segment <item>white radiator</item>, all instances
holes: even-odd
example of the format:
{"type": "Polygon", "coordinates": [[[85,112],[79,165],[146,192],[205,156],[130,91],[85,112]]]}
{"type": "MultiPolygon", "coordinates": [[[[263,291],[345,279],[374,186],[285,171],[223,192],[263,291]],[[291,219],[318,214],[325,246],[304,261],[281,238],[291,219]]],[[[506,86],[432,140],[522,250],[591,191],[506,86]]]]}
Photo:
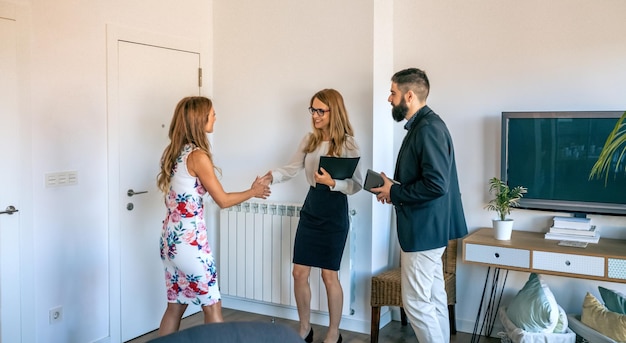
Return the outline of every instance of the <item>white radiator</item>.
{"type": "MultiPolygon", "coordinates": [[[[292,307],[296,307],[293,289],[292,266],[293,244],[298,223],[301,205],[246,202],[220,211],[220,219],[218,272],[221,294],[251,301],[292,307]]],[[[353,298],[350,294],[353,290],[351,266],[352,244],[352,227],[348,237],[339,273],[339,277],[344,291],[343,315],[352,314],[351,305],[353,298]]],[[[312,268],[310,277],[311,293],[311,310],[324,311],[328,310],[326,293],[319,268],[312,268]]]]}

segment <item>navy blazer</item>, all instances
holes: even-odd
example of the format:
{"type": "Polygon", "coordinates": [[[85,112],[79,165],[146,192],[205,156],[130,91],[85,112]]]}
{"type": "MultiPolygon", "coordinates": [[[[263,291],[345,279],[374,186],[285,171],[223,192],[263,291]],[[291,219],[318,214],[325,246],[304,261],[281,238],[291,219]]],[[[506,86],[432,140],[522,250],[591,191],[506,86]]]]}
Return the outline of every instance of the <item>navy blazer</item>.
{"type": "Polygon", "coordinates": [[[401,183],[392,185],[390,193],[391,201],[395,207],[397,216],[397,230],[399,242],[403,251],[412,252],[428,250],[447,246],[449,240],[463,237],[468,233],[462,204],[454,153],[452,138],[443,120],[433,111],[427,105],[417,112],[401,145],[396,164],[394,179],[401,183]]]}

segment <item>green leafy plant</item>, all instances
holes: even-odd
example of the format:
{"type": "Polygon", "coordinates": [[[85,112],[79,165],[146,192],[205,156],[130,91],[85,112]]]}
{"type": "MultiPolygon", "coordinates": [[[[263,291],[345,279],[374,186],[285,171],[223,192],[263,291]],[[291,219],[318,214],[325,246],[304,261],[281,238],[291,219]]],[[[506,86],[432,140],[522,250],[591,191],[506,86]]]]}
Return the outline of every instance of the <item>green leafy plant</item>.
{"type": "Polygon", "coordinates": [[[605,186],[607,185],[610,172],[612,169],[615,173],[619,173],[620,164],[626,152],[626,112],[624,112],[609,135],[599,156],[590,173],[589,179],[605,177],[605,186]],[[616,161],[614,168],[612,165],[614,160],[616,161]]]}
{"type": "Polygon", "coordinates": [[[494,177],[489,180],[490,187],[488,192],[496,196],[484,207],[488,210],[496,212],[500,220],[506,220],[506,216],[510,214],[512,207],[519,207],[519,201],[527,191],[527,188],[521,186],[517,186],[511,189],[508,185],[496,177],[494,177]]]}

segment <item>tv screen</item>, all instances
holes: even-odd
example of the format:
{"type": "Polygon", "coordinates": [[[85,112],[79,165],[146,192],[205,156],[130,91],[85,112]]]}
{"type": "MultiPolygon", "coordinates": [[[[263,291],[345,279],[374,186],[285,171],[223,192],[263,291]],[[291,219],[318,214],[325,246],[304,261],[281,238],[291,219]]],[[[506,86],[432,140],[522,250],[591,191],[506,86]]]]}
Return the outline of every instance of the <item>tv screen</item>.
{"type": "Polygon", "coordinates": [[[588,213],[626,215],[626,173],[623,168],[619,173],[611,172],[607,180],[603,177],[590,179],[591,169],[597,160],[607,138],[623,112],[604,111],[586,112],[502,112],[502,140],[501,179],[512,187],[520,185],[528,188],[528,192],[519,202],[522,208],[579,213],[584,214],[588,213]]]}

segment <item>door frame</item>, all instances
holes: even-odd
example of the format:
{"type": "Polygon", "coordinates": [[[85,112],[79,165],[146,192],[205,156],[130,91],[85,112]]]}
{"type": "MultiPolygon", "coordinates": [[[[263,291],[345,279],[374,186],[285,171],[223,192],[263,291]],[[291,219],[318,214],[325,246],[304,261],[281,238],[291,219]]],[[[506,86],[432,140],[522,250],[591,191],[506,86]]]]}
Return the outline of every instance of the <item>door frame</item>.
{"type": "MultiPolygon", "coordinates": [[[[119,167],[120,149],[119,142],[120,136],[118,128],[119,123],[118,54],[118,42],[121,41],[187,51],[198,51],[202,55],[201,43],[197,40],[146,31],[115,24],[107,24],[106,29],[107,51],[107,117],[108,199],[109,265],[109,334],[112,342],[121,342],[121,326],[121,231],[119,214],[120,204],[120,188],[119,167]]],[[[202,64],[202,57],[199,62],[202,64]]]]}
{"type": "Polygon", "coordinates": [[[18,168],[20,177],[17,181],[20,189],[19,199],[15,199],[18,210],[19,255],[11,257],[11,263],[17,266],[11,271],[10,286],[2,285],[9,292],[6,298],[11,300],[10,304],[4,303],[3,307],[11,307],[11,315],[8,320],[2,323],[2,337],[6,338],[8,342],[24,342],[35,341],[36,325],[36,307],[35,300],[31,294],[35,294],[34,271],[35,260],[33,244],[33,202],[32,145],[30,91],[30,30],[31,16],[30,5],[11,3],[0,0],[0,17],[15,21],[17,69],[17,80],[16,89],[19,132],[19,144],[14,145],[19,150],[20,162],[14,167],[18,168]]]}

